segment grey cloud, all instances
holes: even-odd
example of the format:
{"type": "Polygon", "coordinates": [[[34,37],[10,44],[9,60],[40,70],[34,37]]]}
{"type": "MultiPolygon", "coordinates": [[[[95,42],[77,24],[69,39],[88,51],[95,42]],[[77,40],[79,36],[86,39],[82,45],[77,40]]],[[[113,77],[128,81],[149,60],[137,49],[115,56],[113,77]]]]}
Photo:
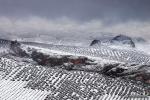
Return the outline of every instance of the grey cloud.
{"type": "Polygon", "coordinates": [[[146,21],[150,19],[150,12],[149,14],[150,8],[150,0],[0,0],[0,15],[3,16],[3,15],[9,17],[22,17],[33,16],[31,15],[49,18],[56,18],[64,16],[78,20],[86,20],[84,21],[95,19],[102,19],[102,20],[107,22],[107,23],[124,21],[137,20],[146,21]]]}
{"type": "Polygon", "coordinates": [[[150,0],[0,0],[0,36],[3,37],[15,38],[30,37],[39,37],[40,34],[46,34],[46,37],[54,35],[55,37],[59,37],[59,36],[63,37],[67,36],[74,37],[73,35],[76,35],[81,38],[87,36],[87,37],[100,35],[99,34],[102,32],[110,33],[125,34],[133,36],[142,36],[150,39],[150,12],[149,14],[150,8],[150,0]]]}
{"type": "Polygon", "coordinates": [[[125,34],[131,36],[141,36],[145,38],[150,38],[150,22],[131,21],[129,22],[121,23],[113,25],[106,26],[101,20],[93,20],[86,22],[78,22],[74,20],[67,18],[61,18],[56,20],[52,20],[38,17],[33,17],[33,16],[27,19],[13,19],[5,17],[0,17],[0,35],[11,37],[17,38],[30,37],[30,38],[34,37],[35,38],[40,36],[38,35],[47,35],[51,37],[71,37],[75,38],[76,36],[82,38],[89,38],[90,36],[95,37],[100,36],[101,34],[101,32],[112,33],[121,34],[125,34]]]}

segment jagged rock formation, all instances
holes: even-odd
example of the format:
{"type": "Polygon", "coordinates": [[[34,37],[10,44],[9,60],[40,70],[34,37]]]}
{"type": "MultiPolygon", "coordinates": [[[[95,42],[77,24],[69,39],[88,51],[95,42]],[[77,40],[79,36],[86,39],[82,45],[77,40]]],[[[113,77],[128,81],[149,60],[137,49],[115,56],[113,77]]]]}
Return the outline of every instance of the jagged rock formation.
{"type": "Polygon", "coordinates": [[[31,55],[32,59],[38,63],[39,65],[52,66],[57,66],[64,65],[66,63],[72,63],[74,65],[91,65],[93,64],[89,62],[93,62],[86,57],[78,57],[67,55],[54,55],[56,56],[52,55],[47,55],[40,52],[34,51],[33,51],[31,55]]]}
{"type": "Polygon", "coordinates": [[[21,44],[19,42],[15,41],[11,41],[10,45],[10,49],[14,55],[22,57],[29,57],[29,55],[24,51],[26,50],[21,49],[21,44]]]}
{"type": "Polygon", "coordinates": [[[134,65],[128,64],[122,64],[116,63],[118,64],[108,64],[103,67],[102,72],[103,74],[113,77],[119,77],[126,78],[142,82],[146,84],[150,85],[150,76],[149,78],[150,74],[150,65],[140,65],[132,64],[134,65]]]}
{"type": "Polygon", "coordinates": [[[20,45],[21,47],[21,43],[20,43],[16,41],[12,41],[8,40],[0,39],[0,54],[3,55],[10,53],[15,55],[18,56],[24,57],[27,56],[26,57],[30,55],[27,55],[27,53],[22,49],[21,49],[20,45]]]}

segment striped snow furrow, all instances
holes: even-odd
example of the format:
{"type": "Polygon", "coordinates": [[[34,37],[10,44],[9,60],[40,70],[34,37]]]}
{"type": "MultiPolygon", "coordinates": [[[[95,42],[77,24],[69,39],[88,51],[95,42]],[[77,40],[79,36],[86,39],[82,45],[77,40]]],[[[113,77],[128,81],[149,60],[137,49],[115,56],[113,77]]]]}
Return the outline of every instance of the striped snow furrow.
{"type": "MultiPolygon", "coordinates": [[[[49,93],[50,92],[44,91],[46,92],[42,91],[29,89],[24,88],[27,84],[29,82],[25,82],[21,81],[26,75],[24,75],[24,72],[26,72],[28,67],[29,66],[25,64],[18,66],[15,65],[18,63],[16,62],[15,61],[4,58],[0,59],[5,62],[2,63],[5,64],[1,67],[4,67],[6,71],[7,69],[7,67],[11,69],[12,70],[10,70],[8,75],[6,75],[6,77],[0,81],[1,85],[0,83],[0,98],[1,96],[0,100],[2,99],[3,100],[44,100],[45,98],[49,93]],[[10,81],[11,79],[18,80],[20,81],[10,81]],[[14,64],[15,62],[16,64],[14,64]],[[17,74],[17,78],[16,76],[17,74]],[[10,68],[11,67],[13,68],[10,68]]],[[[28,77],[28,74],[27,75],[28,77]]]]}
{"type": "Polygon", "coordinates": [[[0,100],[44,100],[49,93],[50,92],[35,90],[29,89],[25,89],[24,87],[27,83],[28,82],[18,81],[14,81],[4,80],[0,80],[0,100]]]}
{"type": "MultiPolygon", "coordinates": [[[[134,87],[134,84],[133,86],[129,86],[129,88],[125,88],[126,87],[128,86],[126,82],[124,83],[122,82],[121,84],[119,80],[115,82],[112,81],[110,86],[108,85],[107,84],[107,80],[102,78],[101,77],[101,82],[100,80],[99,85],[101,86],[95,87],[98,89],[100,87],[101,88],[102,86],[104,91],[105,90],[107,91],[109,95],[111,95],[111,98],[113,99],[107,98],[109,97],[104,98],[104,96],[102,100],[104,99],[105,100],[105,99],[110,100],[116,100],[116,98],[119,100],[121,99],[119,98],[124,98],[120,96],[122,96],[129,95],[127,94],[131,95],[128,93],[132,91],[132,87],[134,87]],[[122,88],[123,90],[123,86],[125,90],[126,89],[127,89],[126,92],[126,94],[122,95],[121,95],[123,91],[122,88]],[[110,90],[108,92],[106,88],[110,87],[108,88],[110,88],[110,90]],[[109,92],[110,91],[111,91],[111,93],[109,92]]],[[[87,85],[89,85],[86,83],[92,84],[90,83],[86,81],[85,81],[87,76],[83,76],[81,80],[81,82],[79,82],[79,86],[80,84],[87,85]]],[[[74,82],[75,82],[77,76],[71,75],[68,76],[70,77],[66,79],[74,82]]],[[[71,85],[72,87],[72,84],[68,84],[68,86],[71,85]]],[[[95,99],[90,99],[93,100],[95,99]]],[[[65,88],[64,89],[65,91],[65,88]]]]}
{"type": "Polygon", "coordinates": [[[102,96],[97,100],[124,100],[124,98],[120,96],[114,95],[106,94],[102,96]]]}
{"type": "Polygon", "coordinates": [[[16,68],[10,72],[11,73],[7,75],[4,79],[11,79],[19,72],[23,69],[23,67],[20,67],[16,68]]]}
{"type": "MultiPolygon", "coordinates": [[[[107,93],[103,96],[99,97],[99,95],[96,97],[92,97],[95,98],[103,98],[99,100],[120,100],[124,97],[122,96],[131,95],[131,93],[140,94],[146,95],[145,90],[146,89],[141,86],[143,85],[138,85],[129,81],[125,81],[120,79],[116,79],[110,78],[109,77],[97,74],[80,71],[70,72],[62,70],[56,69],[47,68],[47,69],[43,67],[22,63],[16,62],[13,60],[2,59],[4,58],[0,59],[5,62],[3,66],[4,67],[5,65],[5,69],[9,68],[13,70],[7,75],[9,76],[13,75],[12,76],[14,77],[10,78],[6,76],[9,80],[1,80],[0,83],[0,94],[1,92],[0,97],[7,100],[42,100],[48,96],[46,95],[50,95],[49,99],[47,100],[52,100],[51,97],[50,93],[53,93],[55,96],[55,93],[59,92],[63,93],[60,95],[65,95],[69,93],[71,93],[67,91],[72,88],[72,91],[79,93],[78,95],[82,97],[87,96],[89,95],[88,91],[92,90],[95,89],[101,93],[101,90],[107,93]],[[83,90],[80,90],[80,86],[82,86],[86,87],[91,90],[85,91],[83,90]],[[18,68],[16,64],[13,63],[17,63],[21,68],[17,71],[16,71],[18,68]],[[30,77],[28,81],[24,81],[24,82],[21,80],[27,80],[27,77],[30,77]],[[9,79],[12,79],[15,81],[11,81],[9,79]],[[64,91],[66,94],[63,94],[64,91]]],[[[96,100],[94,99],[90,98],[92,99],[90,100],[96,100]]],[[[84,99],[87,100],[89,99],[84,99]]]]}

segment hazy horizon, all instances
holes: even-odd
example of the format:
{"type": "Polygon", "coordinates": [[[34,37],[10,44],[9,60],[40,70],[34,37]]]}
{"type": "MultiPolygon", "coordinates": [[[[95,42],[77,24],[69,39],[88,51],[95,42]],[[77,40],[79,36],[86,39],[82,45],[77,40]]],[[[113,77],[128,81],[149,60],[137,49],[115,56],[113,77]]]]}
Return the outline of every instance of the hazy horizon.
{"type": "Polygon", "coordinates": [[[26,37],[34,36],[35,38],[41,35],[45,34],[49,36],[53,35],[62,36],[81,36],[79,37],[90,36],[100,34],[104,32],[108,33],[123,34],[131,36],[141,37],[149,39],[150,37],[150,12],[149,14],[150,8],[150,1],[148,0],[92,0],[0,0],[0,36],[21,38],[26,37]]]}

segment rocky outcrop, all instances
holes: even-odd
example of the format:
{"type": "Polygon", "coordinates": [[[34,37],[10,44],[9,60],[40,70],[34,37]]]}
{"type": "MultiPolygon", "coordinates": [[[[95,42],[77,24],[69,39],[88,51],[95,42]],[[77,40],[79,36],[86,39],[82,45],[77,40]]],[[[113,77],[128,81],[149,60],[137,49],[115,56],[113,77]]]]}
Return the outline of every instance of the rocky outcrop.
{"type": "Polygon", "coordinates": [[[91,46],[92,46],[99,43],[100,45],[100,40],[93,40],[90,45],[91,46]]]}
{"type": "Polygon", "coordinates": [[[131,37],[130,37],[123,35],[118,35],[116,36],[111,38],[101,39],[94,39],[90,44],[90,46],[101,45],[118,45],[131,47],[135,47],[135,44],[131,37]]]}
{"type": "Polygon", "coordinates": [[[122,64],[116,63],[118,64],[112,64],[104,65],[102,70],[101,71],[102,73],[108,76],[113,77],[120,77],[130,79],[137,81],[139,81],[145,84],[149,84],[150,86],[150,74],[149,69],[150,71],[150,66],[148,65],[140,65],[132,64],[134,65],[128,64],[122,64]]]}
{"type": "Polygon", "coordinates": [[[63,65],[67,63],[71,63],[73,65],[90,65],[92,61],[85,57],[78,57],[66,55],[47,55],[40,52],[34,51],[33,51],[31,55],[32,59],[38,63],[39,65],[50,66],[54,67],[55,66],[59,66],[63,65]]]}
{"type": "Polygon", "coordinates": [[[25,50],[21,49],[21,44],[19,42],[15,41],[11,41],[10,46],[10,50],[12,51],[13,55],[14,55],[22,57],[29,57],[29,56],[26,52],[25,50]]]}
{"type": "Polygon", "coordinates": [[[119,35],[117,36],[112,39],[111,38],[111,43],[119,44],[128,45],[131,47],[135,47],[135,43],[133,42],[132,38],[129,37],[124,35],[119,35]]]}
{"type": "Polygon", "coordinates": [[[149,66],[149,65],[131,64],[113,63],[104,63],[104,66],[103,64],[95,63],[91,60],[85,57],[83,57],[79,56],[79,57],[67,55],[47,55],[40,52],[34,51],[32,54],[32,59],[38,63],[39,65],[43,65],[43,66],[59,68],[67,70],[74,70],[90,72],[100,73],[114,78],[119,77],[123,78],[130,79],[137,81],[139,81],[145,84],[150,84],[150,80],[149,75],[150,77],[150,72],[148,72],[150,67],[149,66]]]}

